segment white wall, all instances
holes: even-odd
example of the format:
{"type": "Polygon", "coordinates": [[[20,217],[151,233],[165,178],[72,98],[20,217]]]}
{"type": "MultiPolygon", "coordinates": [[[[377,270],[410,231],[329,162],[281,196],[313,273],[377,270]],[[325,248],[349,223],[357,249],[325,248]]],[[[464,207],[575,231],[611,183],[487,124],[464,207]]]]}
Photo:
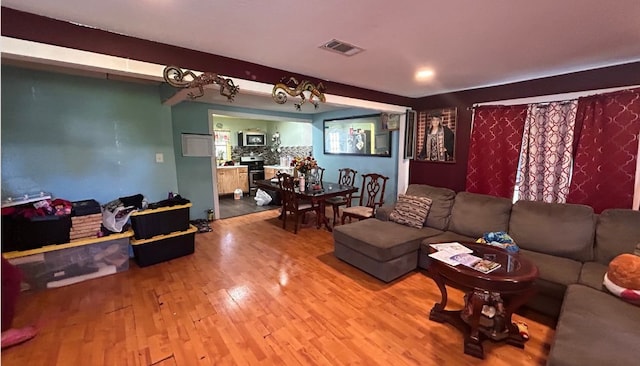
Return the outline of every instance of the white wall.
{"type": "Polygon", "coordinates": [[[279,132],[282,146],[312,146],[312,124],[303,122],[283,122],[277,121],[270,126],[269,133],[271,137],[275,132],[279,132]]]}

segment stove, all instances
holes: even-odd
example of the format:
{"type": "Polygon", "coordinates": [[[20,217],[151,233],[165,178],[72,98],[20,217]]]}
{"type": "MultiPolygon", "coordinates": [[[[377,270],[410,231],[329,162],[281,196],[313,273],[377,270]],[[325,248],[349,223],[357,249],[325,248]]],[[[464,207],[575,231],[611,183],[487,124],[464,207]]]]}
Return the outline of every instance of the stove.
{"type": "Polygon", "coordinates": [[[261,180],[265,179],[264,168],[264,158],[260,156],[242,156],[240,159],[240,164],[248,166],[248,179],[250,194],[255,195],[257,188],[255,181],[261,180]]]}

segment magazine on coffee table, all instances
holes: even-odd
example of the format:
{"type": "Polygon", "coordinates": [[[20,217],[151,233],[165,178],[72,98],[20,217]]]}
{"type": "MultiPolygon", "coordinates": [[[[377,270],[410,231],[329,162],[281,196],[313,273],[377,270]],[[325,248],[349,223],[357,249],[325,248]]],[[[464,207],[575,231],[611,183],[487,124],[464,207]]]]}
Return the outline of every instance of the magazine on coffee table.
{"type": "Polygon", "coordinates": [[[458,242],[450,242],[448,243],[442,243],[430,244],[431,247],[439,251],[447,251],[453,253],[451,254],[464,253],[472,253],[473,251],[465,246],[458,242]]]}
{"type": "Polygon", "coordinates": [[[451,259],[451,257],[457,254],[462,253],[472,253],[473,251],[465,246],[458,242],[449,242],[447,243],[437,243],[431,244],[429,245],[437,251],[428,255],[433,258],[448,264],[452,266],[456,266],[461,263],[451,259]]]}
{"type": "Polygon", "coordinates": [[[466,266],[484,273],[489,273],[501,267],[499,263],[486,259],[484,259],[468,253],[459,253],[450,257],[450,260],[457,262],[466,266]]]}

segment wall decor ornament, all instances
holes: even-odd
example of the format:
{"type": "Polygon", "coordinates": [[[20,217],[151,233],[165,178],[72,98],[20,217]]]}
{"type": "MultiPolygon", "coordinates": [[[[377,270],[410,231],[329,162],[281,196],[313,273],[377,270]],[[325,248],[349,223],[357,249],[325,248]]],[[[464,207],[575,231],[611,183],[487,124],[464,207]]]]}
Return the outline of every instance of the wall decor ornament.
{"type": "Polygon", "coordinates": [[[226,97],[231,103],[239,91],[239,86],[236,86],[231,79],[222,77],[213,72],[207,72],[197,75],[192,70],[183,70],[176,66],[166,66],[163,72],[164,79],[170,86],[181,88],[198,88],[198,95],[193,92],[189,92],[188,95],[191,99],[195,99],[204,95],[204,86],[209,85],[216,84],[220,86],[220,94],[226,97]]]}
{"type": "Polygon", "coordinates": [[[301,107],[307,100],[314,105],[315,109],[317,109],[319,105],[319,101],[324,103],[326,100],[324,93],[325,88],[321,81],[316,85],[309,81],[305,80],[298,82],[296,78],[290,77],[288,81],[284,82],[285,78],[282,78],[280,83],[275,84],[272,91],[272,96],[275,102],[279,104],[285,104],[287,101],[287,95],[294,97],[298,97],[302,100],[294,105],[297,111],[301,110],[301,107]],[[314,100],[316,97],[318,101],[314,100]]]}

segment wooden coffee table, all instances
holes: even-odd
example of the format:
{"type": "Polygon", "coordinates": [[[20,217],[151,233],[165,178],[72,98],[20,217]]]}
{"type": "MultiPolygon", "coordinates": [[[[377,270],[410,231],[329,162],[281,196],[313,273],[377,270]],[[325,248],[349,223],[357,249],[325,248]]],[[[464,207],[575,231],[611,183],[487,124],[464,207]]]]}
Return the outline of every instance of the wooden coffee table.
{"type": "Polygon", "coordinates": [[[514,253],[510,253],[500,248],[483,244],[462,243],[474,251],[473,255],[483,258],[487,256],[493,261],[500,263],[501,267],[487,274],[470,268],[461,264],[453,266],[432,258],[427,271],[440,289],[442,300],[431,309],[429,319],[438,322],[451,324],[464,334],[464,353],[483,359],[484,355],[482,342],[487,339],[495,341],[505,341],[509,344],[523,348],[526,339],[521,336],[516,325],[511,322],[512,314],[536,293],[534,282],[538,276],[538,268],[530,261],[514,253]],[[445,310],[447,302],[447,284],[468,290],[465,296],[465,308],[461,310],[445,310]],[[484,305],[492,307],[496,310],[496,315],[491,319],[481,314],[484,305]]]}

